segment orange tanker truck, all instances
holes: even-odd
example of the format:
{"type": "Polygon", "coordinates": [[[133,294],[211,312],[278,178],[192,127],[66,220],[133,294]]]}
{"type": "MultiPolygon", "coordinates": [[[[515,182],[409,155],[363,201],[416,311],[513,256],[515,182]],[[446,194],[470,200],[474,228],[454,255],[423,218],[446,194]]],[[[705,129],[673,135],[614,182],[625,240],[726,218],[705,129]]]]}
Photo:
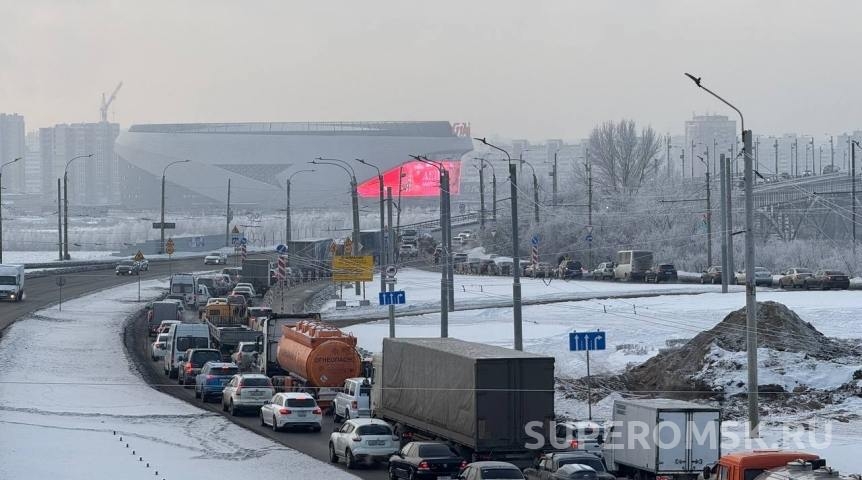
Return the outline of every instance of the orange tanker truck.
{"type": "Polygon", "coordinates": [[[261,358],[259,362],[261,373],[271,377],[276,389],[284,391],[304,391],[313,395],[322,409],[331,409],[332,400],[346,379],[359,376],[362,369],[362,360],[357,349],[357,339],[334,326],[321,322],[318,314],[278,314],[261,321],[260,327],[263,334],[261,341],[261,358]]]}

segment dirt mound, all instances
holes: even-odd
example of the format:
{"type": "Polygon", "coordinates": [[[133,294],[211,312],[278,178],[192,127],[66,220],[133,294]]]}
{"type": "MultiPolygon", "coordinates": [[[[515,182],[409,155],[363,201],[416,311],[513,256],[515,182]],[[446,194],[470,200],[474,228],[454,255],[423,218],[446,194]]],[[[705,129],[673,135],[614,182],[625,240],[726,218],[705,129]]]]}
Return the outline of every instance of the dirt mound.
{"type": "MultiPolygon", "coordinates": [[[[654,392],[659,395],[687,398],[708,396],[702,392],[724,393],[716,390],[715,386],[702,379],[701,373],[717,347],[728,352],[746,352],[746,312],[743,308],[731,313],[712,329],[701,333],[681,347],[661,353],[622,375],[621,381],[632,391],[654,392]]],[[[848,345],[826,337],[784,305],[771,301],[758,303],[758,347],[781,352],[794,352],[813,359],[828,360],[853,354],[848,345]]],[[[742,369],[746,368],[744,364],[734,363],[731,368],[742,369]]]]}

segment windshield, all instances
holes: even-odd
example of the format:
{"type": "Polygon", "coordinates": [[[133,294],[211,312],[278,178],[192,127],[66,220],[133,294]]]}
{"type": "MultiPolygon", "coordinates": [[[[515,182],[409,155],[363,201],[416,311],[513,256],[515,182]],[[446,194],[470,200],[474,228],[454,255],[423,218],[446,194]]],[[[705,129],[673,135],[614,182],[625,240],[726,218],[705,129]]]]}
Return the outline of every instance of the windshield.
{"type": "Polygon", "coordinates": [[[16,285],[17,283],[17,277],[15,276],[0,276],[0,285],[16,285]]]}
{"type": "Polygon", "coordinates": [[[191,361],[193,367],[202,367],[206,362],[211,361],[219,361],[221,358],[220,353],[216,351],[201,351],[197,352],[193,352],[192,356],[191,361]]]}
{"type": "Polygon", "coordinates": [[[433,445],[421,445],[419,448],[418,456],[423,458],[436,457],[450,457],[457,456],[447,446],[443,445],[431,444],[433,445]]]}
{"type": "Polygon", "coordinates": [[[842,276],[846,275],[842,272],[840,271],[825,271],[826,276],[827,275],[834,276],[842,276]]]}
{"type": "Polygon", "coordinates": [[[374,424],[370,425],[363,425],[358,427],[356,431],[358,435],[370,435],[385,436],[393,434],[390,427],[386,425],[374,424]]]}
{"type": "Polygon", "coordinates": [[[800,268],[801,269],[797,269],[797,273],[811,273],[812,271],[808,269],[800,268]]]}
{"type": "Polygon", "coordinates": [[[306,408],[312,408],[316,407],[316,403],[314,399],[310,398],[287,398],[287,407],[306,408]]]}
{"type": "Polygon", "coordinates": [[[523,480],[524,477],[520,470],[515,468],[493,467],[481,468],[482,479],[506,480],[519,479],[523,480]]]}
{"type": "Polygon", "coordinates": [[[119,266],[133,266],[134,264],[134,262],[130,261],[121,261],[123,262],[119,262],[119,266]]]}
{"type": "Polygon", "coordinates": [[[597,458],[591,458],[579,457],[569,459],[563,458],[558,461],[558,465],[561,466],[571,464],[577,464],[584,465],[588,466],[592,468],[597,472],[603,472],[605,469],[603,464],[601,460],[597,458]]]}
{"type": "Polygon", "coordinates": [[[209,340],[208,336],[201,337],[185,336],[176,339],[176,351],[181,352],[191,348],[205,348],[209,347],[209,340]]]}

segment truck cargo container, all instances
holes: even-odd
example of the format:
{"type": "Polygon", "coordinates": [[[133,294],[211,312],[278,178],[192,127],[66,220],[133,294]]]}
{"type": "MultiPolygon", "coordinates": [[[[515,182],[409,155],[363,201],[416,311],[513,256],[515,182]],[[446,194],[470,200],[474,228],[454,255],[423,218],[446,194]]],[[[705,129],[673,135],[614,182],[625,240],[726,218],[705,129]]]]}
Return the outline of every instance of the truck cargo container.
{"type": "Polygon", "coordinates": [[[604,446],[605,459],[609,470],[614,471],[619,476],[649,480],[658,477],[665,477],[670,479],[693,480],[707,467],[716,463],[720,459],[721,428],[721,409],[684,401],[665,399],[615,400],[613,406],[612,425],[604,446]]]}
{"type": "Polygon", "coordinates": [[[246,309],[225,303],[214,303],[203,308],[202,319],[208,327],[209,333],[213,348],[219,349],[224,358],[228,358],[236,349],[240,342],[256,342],[261,336],[261,332],[249,328],[246,323],[246,309]]]}
{"type": "Polygon", "coordinates": [[[150,336],[155,336],[160,325],[163,320],[182,320],[182,313],[177,303],[172,301],[160,301],[151,303],[151,307],[148,312],[148,328],[150,336]]]}
{"type": "Polygon", "coordinates": [[[247,259],[242,262],[241,278],[240,282],[251,283],[256,293],[260,295],[265,295],[270,286],[270,262],[266,259],[247,259]]]}
{"type": "Polygon", "coordinates": [[[550,422],[554,420],[554,358],[450,338],[383,338],[383,355],[375,358],[372,398],[372,415],[395,423],[402,438],[423,439],[443,439],[451,442],[465,459],[507,461],[523,468],[532,465],[539,452],[526,448],[537,441],[529,432],[543,436],[547,446],[550,422]]]}
{"type": "Polygon", "coordinates": [[[8,300],[18,302],[22,301],[25,297],[24,287],[25,281],[25,269],[24,265],[0,265],[0,300],[8,300]]]}

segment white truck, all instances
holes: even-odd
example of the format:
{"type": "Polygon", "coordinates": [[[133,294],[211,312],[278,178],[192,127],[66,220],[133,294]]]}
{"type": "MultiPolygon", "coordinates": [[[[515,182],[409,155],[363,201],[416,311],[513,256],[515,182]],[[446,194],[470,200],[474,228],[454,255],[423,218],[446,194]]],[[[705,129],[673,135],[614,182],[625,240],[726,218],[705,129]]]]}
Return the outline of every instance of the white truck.
{"type": "Polygon", "coordinates": [[[25,269],[23,265],[4,265],[0,264],[0,300],[8,300],[18,302],[24,300],[25,296],[24,288],[25,278],[25,269]]]}
{"type": "Polygon", "coordinates": [[[705,467],[715,464],[719,460],[721,439],[721,409],[689,402],[667,399],[651,399],[647,400],[614,400],[612,422],[604,446],[604,456],[608,469],[620,477],[647,479],[665,478],[671,480],[696,480],[705,467]]]}

